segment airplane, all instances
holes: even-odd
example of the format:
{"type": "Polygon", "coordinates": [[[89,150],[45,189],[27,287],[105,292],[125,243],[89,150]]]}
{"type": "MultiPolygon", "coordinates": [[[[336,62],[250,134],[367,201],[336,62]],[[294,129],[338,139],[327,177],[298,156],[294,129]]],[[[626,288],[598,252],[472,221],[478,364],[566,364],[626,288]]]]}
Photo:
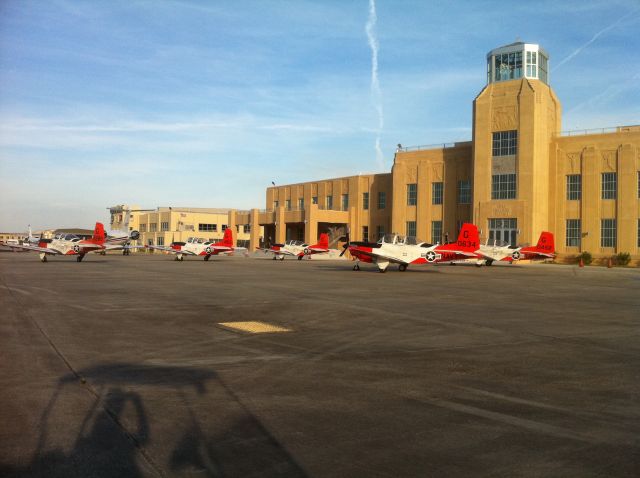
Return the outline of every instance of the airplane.
{"type": "Polygon", "coordinates": [[[12,247],[30,251],[38,251],[41,262],[47,262],[47,255],[75,255],[77,262],[81,262],[87,253],[99,250],[104,250],[105,236],[104,225],[97,221],[92,238],[84,240],[73,234],[58,234],[52,239],[40,239],[37,246],[32,244],[12,245],[12,247]]]}
{"type": "Polygon", "coordinates": [[[162,246],[146,245],[146,248],[172,253],[176,255],[175,261],[183,261],[185,255],[196,256],[203,256],[205,261],[209,261],[210,256],[232,252],[235,250],[240,250],[245,248],[238,248],[233,246],[233,234],[231,229],[227,228],[224,233],[223,240],[219,242],[207,241],[203,238],[191,237],[186,242],[172,242],[169,247],[162,246]]]}
{"type": "Polygon", "coordinates": [[[475,253],[479,246],[479,235],[476,225],[465,223],[462,227],[456,242],[442,245],[438,244],[434,245],[422,242],[414,237],[407,237],[396,234],[385,234],[377,243],[363,242],[350,242],[347,232],[347,241],[342,252],[341,256],[348,250],[356,260],[353,270],[360,270],[359,262],[376,263],[380,272],[385,272],[390,263],[398,263],[400,271],[405,271],[409,265],[429,264],[478,257],[475,253]]]}
{"type": "Polygon", "coordinates": [[[485,244],[480,246],[476,253],[480,258],[477,265],[484,265],[491,266],[494,261],[503,262],[515,263],[519,260],[525,259],[528,260],[542,260],[556,257],[555,256],[554,236],[551,232],[543,231],[538,240],[536,246],[520,247],[511,246],[494,240],[494,245],[485,244]]]}
{"type": "Polygon", "coordinates": [[[319,253],[325,253],[329,251],[329,235],[326,233],[321,233],[318,244],[308,245],[302,241],[294,240],[290,240],[283,244],[274,244],[268,249],[257,248],[262,250],[266,253],[274,253],[273,261],[279,258],[284,261],[285,256],[295,256],[298,260],[302,260],[306,256],[310,256],[319,253]]]}

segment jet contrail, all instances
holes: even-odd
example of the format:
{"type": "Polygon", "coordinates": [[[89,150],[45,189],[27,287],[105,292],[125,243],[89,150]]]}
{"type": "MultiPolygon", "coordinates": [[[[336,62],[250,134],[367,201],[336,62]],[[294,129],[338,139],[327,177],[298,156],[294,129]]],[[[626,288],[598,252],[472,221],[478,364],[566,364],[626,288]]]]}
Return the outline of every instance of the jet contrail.
{"type": "Polygon", "coordinates": [[[375,4],[375,0],[369,0],[369,17],[366,26],[366,31],[369,45],[371,49],[372,55],[371,82],[371,94],[378,117],[378,125],[376,131],[376,138],[375,145],[378,168],[382,170],[384,166],[383,155],[380,144],[380,137],[384,124],[384,118],[383,114],[381,92],[378,77],[378,42],[376,36],[375,29],[377,18],[375,4]]]}
{"type": "Polygon", "coordinates": [[[638,9],[636,9],[623,16],[613,23],[598,32],[587,42],[583,45],[578,48],[573,52],[557,64],[551,71],[555,71],[561,66],[569,61],[579,54],[583,50],[591,44],[596,40],[603,34],[610,30],[616,26],[621,22],[638,11],[638,9]]]}

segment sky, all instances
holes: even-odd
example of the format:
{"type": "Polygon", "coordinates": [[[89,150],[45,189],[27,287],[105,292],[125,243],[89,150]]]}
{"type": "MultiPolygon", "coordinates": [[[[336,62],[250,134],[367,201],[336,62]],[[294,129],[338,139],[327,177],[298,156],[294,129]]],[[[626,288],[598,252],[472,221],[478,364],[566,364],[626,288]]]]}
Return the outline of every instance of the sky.
{"type": "Polygon", "coordinates": [[[640,0],[492,1],[366,0],[211,0],[94,0],[1,0],[0,11],[0,232],[62,227],[91,227],[97,221],[110,222],[107,207],[123,203],[147,208],[172,207],[265,208],[265,190],[273,181],[278,185],[391,170],[396,145],[413,146],[471,140],[472,101],[486,84],[486,53],[517,40],[539,44],[550,54],[550,83],[563,105],[563,131],[640,124],[640,0]]]}

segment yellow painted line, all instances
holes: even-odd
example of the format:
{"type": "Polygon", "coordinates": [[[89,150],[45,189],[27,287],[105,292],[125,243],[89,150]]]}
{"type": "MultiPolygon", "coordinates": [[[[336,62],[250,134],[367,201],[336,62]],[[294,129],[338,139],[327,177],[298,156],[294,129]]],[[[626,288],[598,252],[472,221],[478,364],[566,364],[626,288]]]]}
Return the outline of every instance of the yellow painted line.
{"type": "Polygon", "coordinates": [[[250,333],[274,333],[291,332],[291,329],[270,324],[264,322],[254,321],[249,321],[245,322],[229,322],[219,323],[218,325],[232,329],[250,333]]]}

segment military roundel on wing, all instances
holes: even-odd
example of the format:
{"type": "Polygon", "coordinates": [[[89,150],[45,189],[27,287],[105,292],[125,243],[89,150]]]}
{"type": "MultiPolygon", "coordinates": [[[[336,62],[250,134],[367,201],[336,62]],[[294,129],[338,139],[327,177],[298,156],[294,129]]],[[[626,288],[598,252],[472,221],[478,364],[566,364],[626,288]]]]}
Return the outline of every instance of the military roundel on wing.
{"type": "Polygon", "coordinates": [[[210,247],[206,247],[205,251],[208,255],[209,254],[211,253],[211,249],[210,247]]]}
{"type": "Polygon", "coordinates": [[[519,260],[521,255],[519,251],[514,251],[512,254],[513,261],[514,260],[519,260]]]}
{"type": "Polygon", "coordinates": [[[304,252],[305,255],[309,255],[310,253],[310,249],[306,248],[305,248],[303,252],[304,252]]]}
{"type": "Polygon", "coordinates": [[[75,251],[77,254],[80,250],[79,244],[78,246],[77,244],[73,246],[74,253],[75,251]]]}
{"type": "Polygon", "coordinates": [[[434,262],[436,259],[436,254],[434,251],[430,251],[426,254],[426,258],[428,262],[434,262]]]}

